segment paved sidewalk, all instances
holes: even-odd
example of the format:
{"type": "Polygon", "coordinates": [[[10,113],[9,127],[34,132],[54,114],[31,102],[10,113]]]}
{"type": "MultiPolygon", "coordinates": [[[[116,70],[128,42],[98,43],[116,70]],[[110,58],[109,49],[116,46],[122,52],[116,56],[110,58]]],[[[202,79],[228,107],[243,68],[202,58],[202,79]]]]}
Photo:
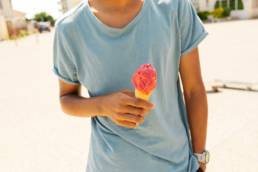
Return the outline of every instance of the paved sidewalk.
{"type": "MultiPolygon", "coordinates": [[[[52,62],[52,44],[53,34],[46,33],[38,36],[38,38],[34,35],[18,41],[17,45],[13,42],[0,42],[0,76],[1,80],[0,93],[0,172],[84,172],[86,165],[90,132],[90,123],[89,119],[70,117],[61,112],[58,102],[58,86],[57,77],[51,72],[52,62]]],[[[208,168],[208,172],[257,172],[258,162],[258,93],[242,91],[224,90],[220,93],[208,94],[209,108],[209,122],[207,147],[211,152],[211,162],[208,168]]],[[[216,79],[252,82],[258,82],[258,47],[258,20],[244,21],[213,24],[207,24],[206,27],[210,34],[200,47],[201,62],[204,81],[207,83],[216,79]]]]}

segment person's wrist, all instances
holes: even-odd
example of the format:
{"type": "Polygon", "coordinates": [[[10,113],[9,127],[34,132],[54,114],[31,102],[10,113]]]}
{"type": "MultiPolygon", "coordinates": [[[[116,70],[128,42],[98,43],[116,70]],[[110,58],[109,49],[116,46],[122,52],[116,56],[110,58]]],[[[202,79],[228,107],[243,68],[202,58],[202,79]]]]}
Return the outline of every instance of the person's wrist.
{"type": "Polygon", "coordinates": [[[204,149],[200,151],[194,151],[194,153],[201,154],[206,150],[204,149]]]}
{"type": "Polygon", "coordinates": [[[97,110],[99,115],[102,116],[108,116],[105,111],[105,97],[103,96],[99,96],[96,103],[97,105],[97,110]]]}
{"type": "Polygon", "coordinates": [[[201,146],[197,147],[196,145],[194,148],[193,146],[193,151],[194,153],[203,154],[201,153],[205,152],[206,148],[205,150],[205,147],[201,146]]]}
{"type": "Polygon", "coordinates": [[[204,165],[208,164],[208,163],[210,159],[210,154],[208,150],[207,152],[206,148],[204,151],[198,152],[194,152],[194,156],[195,155],[197,159],[200,164],[204,164],[204,165]]]}

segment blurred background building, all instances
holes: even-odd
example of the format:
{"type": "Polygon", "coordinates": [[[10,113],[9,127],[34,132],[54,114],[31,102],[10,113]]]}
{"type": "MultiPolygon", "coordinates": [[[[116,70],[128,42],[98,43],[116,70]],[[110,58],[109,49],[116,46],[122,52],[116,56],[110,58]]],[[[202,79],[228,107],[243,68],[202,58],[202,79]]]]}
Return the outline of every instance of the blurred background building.
{"type": "Polygon", "coordinates": [[[67,12],[68,11],[77,5],[82,1],[80,0],[60,0],[59,3],[61,6],[60,12],[61,11],[63,13],[67,12]]]}
{"type": "MultiPolygon", "coordinates": [[[[214,9],[222,7],[223,8],[227,8],[231,10],[230,16],[233,18],[244,19],[258,17],[258,0],[192,0],[195,7],[196,7],[197,11],[213,11],[214,9]]],[[[83,0],[60,0],[59,3],[61,7],[60,11],[63,13],[67,12],[81,2],[83,0]]]]}
{"type": "MultiPolygon", "coordinates": [[[[221,7],[225,9],[226,8],[231,10],[230,15],[232,18],[245,19],[251,18],[258,17],[258,0],[192,0],[194,5],[198,12],[199,11],[212,11],[216,9],[221,7]]],[[[64,13],[68,11],[80,3],[83,0],[60,0],[59,3],[61,7],[60,12],[64,13]]]]}
{"type": "Polygon", "coordinates": [[[235,18],[244,19],[258,17],[258,0],[193,0],[193,3],[197,10],[200,11],[211,11],[217,8],[221,7],[231,9],[231,17],[235,18]]]}
{"type": "Polygon", "coordinates": [[[10,35],[15,34],[18,30],[26,28],[26,22],[25,13],[13,9],[11,0],[0,0],[0,40],[7,39],[8,39],[10,35]]]}

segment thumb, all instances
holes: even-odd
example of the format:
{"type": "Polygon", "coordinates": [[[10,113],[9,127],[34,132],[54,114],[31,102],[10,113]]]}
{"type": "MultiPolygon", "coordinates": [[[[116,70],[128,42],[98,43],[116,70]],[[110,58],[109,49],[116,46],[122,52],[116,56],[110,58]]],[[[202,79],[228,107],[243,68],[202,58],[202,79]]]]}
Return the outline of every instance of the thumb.
{"type": "Polygon", "coordinates": [[[121,90],[121,92],[131,97],[135,97],[135,96],[134,92],[128,89],[125,89],[121,90]]]}

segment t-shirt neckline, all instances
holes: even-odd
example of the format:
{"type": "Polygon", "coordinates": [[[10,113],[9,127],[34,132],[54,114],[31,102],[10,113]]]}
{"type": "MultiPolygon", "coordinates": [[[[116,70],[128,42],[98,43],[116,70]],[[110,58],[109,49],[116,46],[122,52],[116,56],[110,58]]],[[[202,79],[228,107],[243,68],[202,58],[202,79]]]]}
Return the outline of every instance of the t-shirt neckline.
{"type": "Polygon", "coordinates": [[[101,20],[96,17],[92,11],[91,12],[90,6],[88,2],[88,0],[85,0],[87,10],[86,8],[86,10],[89,15],[93,20],[95,23],[101,27],[102,27],[108,31],[114,32],[117,33],[121,33],[127,30],[137,23],[143,15],[147,8],[148,2],[148,0],[144,0],[144,1],[140,10],[138,13],[128,24],[121,28],[113,27],[109,26],[101,21],[101,20]]]}

